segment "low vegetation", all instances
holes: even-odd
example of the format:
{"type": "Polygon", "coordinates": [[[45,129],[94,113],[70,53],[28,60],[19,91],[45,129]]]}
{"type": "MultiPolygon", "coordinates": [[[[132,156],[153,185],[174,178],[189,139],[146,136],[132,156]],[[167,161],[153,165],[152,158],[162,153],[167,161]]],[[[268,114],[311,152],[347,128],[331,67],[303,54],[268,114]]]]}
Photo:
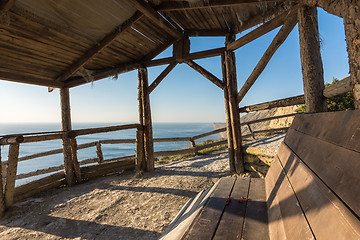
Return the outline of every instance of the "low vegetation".
{"type": "MultiPolygon", "coordinates": [[[[344,111],[353,110],[355,109],[354,104],[354,100],[352,92],[347,92],[347,93],[329,98],[327,98],[327,108],[329,112],[336,111],[344,111]]],[[[305,112],[305,104],[304,104],[295,111],[299,113],[304,112],[305,112]]],[[[332,83],[326,83],[325,88],[339,81],[338,79],[334,78],[333,79],[332,83]]]]}

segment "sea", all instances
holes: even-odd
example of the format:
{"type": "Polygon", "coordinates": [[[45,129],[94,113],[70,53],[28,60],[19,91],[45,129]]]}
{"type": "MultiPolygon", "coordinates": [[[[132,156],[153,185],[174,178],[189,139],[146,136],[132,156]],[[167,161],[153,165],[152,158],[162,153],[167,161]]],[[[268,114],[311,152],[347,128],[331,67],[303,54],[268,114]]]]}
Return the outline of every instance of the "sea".
{"type": "MultiPolygon", "coordinates": [[[[153,123],[153,134],[154,138],[185,137],[190,137],[214,130],[213,123],[153,123]]],[[[42,132],[53,131],[58,131],[62,128],[59,123],[0,123],[0,136],[9,134],[42,132]]],[[[56,154],[19,162],[17,174],[25,173],[63,164],[63,154],[56,154]]],[[[77,143],[79,144],[101,140],[112,139],[135,139],[136,133],[135,129],[104,133],[81,136],[77,137],[77,143]]],[[[60,148],[62,148],[62,144],[61,140],[46,141],[33,143],[26,143],[20,144],[19,157],[60,148]]],[[[135,144],[102,144],[102,148],[104,159],[109,159],[117,157],[126,156],[135,154],[135,144]]],[[[159,143],[154,143],[154,151],[177,150],[190,147],[190,142],[172,142],[166,143],[163,142],[159,143]]],[[[128,124],[126,123],[73,123],[72,129],[79,129],[112,126],[117,125],[128,124]]],[[[78,150],[78,160],[82,160],[96,157],[96,147],[78,150]]],[[[45,174],[28,178],[16,180],[16,186],[45,176],[50,174],[45,174]]],[[[8,146],[1,146],[1,160],[6,161],[8,157],[8,146]]],[[[219,138],[218,134],[201,139],[196,142],[200,143],[208,139],[215,138],[219,138]]]]}

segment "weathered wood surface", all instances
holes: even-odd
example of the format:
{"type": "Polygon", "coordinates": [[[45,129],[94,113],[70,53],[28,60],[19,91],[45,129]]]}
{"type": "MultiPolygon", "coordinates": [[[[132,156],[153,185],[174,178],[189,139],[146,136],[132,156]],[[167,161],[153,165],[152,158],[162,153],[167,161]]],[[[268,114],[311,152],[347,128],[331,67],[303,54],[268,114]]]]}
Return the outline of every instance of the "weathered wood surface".
{"type": "Polygon", "coordinates": [[[283,25],[288,18],[293,15],[296,14],[296,10],[295,12],[293,8],[291,11],[286,11],[278,16],[263,24],[257,28],[242,37],[231,43],[227,45],[227,50],[233,51],[249,43],[258,38],[275,29],[283,25]]]}
{"type": "Polygon", "coordinates": [[[352,81],[350,76],[349,76],[347,77],[346,77],[333,84],[326,87],[323,92],[324,97],[328,98],[336,96],[352,91],[352,81]]]}
{"type": "Polygon", "coordinates": [[[3,166],[1,159],[1,146],[0,149],[0,217],[2,217],[6,208],[5,205],[4,196],[3,179],[3,167],[5,167],[7,166],[3,166]]]}
{"type": "Polygon", "coordinates": [[[5,187],[4,186],[5,192],[4,198],[6,208],[8,208],[12,205],[14,197],[15,182],[16,178],[18,161],[19,149],[19,145],[18,143],[14,143],[10,145],[9,149],[8,158],[7,171],[5,187]]]}
{"type": "Polygon", "coordinates": [[[231,191],[235,182],[235,178],[222,178],[219,183],[217,187],[213,192],[210,197],[207,203],[201,213],[199,214],[183,239],[196,239],[200,240],[202,239],[207,240],[212,238],[216,230],[216,228],[221,217],[224,209],[227,198],[231,193],[231,191]]]}
{"type": "Polygon", "coordinates": [[[224,102],[225,106],[226,122],[226,126],[225,130],[227,134],[227,140],[228,144],[227,145],[229,157],[229,167],[231,172],[235,172],[234,161],[235,163],[234,154],[234,146],[233,139],[231,122],[231,118],[229,98],[229,94],[227,86],[228,86],[227,81],[226,73],[226,69],[225,54],[221,54],[221,64],[223,77],[224,87],[223,92],[224,90],[224,102]]]}
{"type": "Polygon", "coordinates": [[[139,97],[139,109],[141,106],[141,111],[139,111],[139,117],[143,119],[141,120],[143,129],[144,147],[144,151],[145,161],[143,165],[141,166],[143,171],[150,171],[150,172],[154,170],[154,155],[153,138],[152,121],[151,114],[150,99],[148,89],[148,73],[147,68],[143,67],[138,69],[138,75],[139,97]]]}
{"type": "Polygon", "coordinates": [[[228,206],[226,206],[220,222],[215,233],[213,238],[214,240],[233,239],[242,239],[243,226],[247,204],[246,198],[248,198],[249,187],[250,182],[250,178],[237,178],[230,196],[231,197],[231,201],[228,206]],[[242,200],[243,197],[246,200],[242,200]]]}
{"type": "MultiPolygon", "coordinates": [[[[235,59],[235,53],[231,51],[225,51],[224,56],[225,67],[222,69],[226,71],[225,72],[227,87],[226,85],[229,98],[229,103],[230,117],[232,133],[234,153],[234,161],[232,164],[234,167],[235,172],[239,174],[244,172],[244,157],[242,151],[242,141],[240,121],[240,115],[238,107],[237,84],[236,66],[235,59]]],[[[229,34],[226,38],[226,45],[234,41],[235,35],[229,34]]]]}
{"type": "MultiPolygon", "coordinates": [[[[75,181],[74,180],[74,169],[71,148],[71,143],[70,138],[66,134],[62,134],[63,153],[64,169],[66,181],[68,185],[69,186],[70,186],[74,185],[75,181]]],[[[69,89],[67,88],[60,88],[59,92],[60,94],[61,117],[61,125],[62,129],[61,130],[66,133],[72,130],[71,121],[70,98],[69,89]]]]}
{"type": "Polygon", "coordinates": [[[269,62],[270,60],[277,50],[282,44],[286,39],[295,26],[297,22],[297,16],[291,15],[286,21],[283,26],[279,31],[269,46],[256,66],[242,87],[239,92],[237,96],[237,103],[240,103],[252,86],[261,74],[269,62]]]}
{"type": "Polygon", "coordinates": [[[245,217],[243,229],[242,239],[246,240],[257,239],[262,239],[264,240],[269,239],[268,226],[267,203],[266,204],[265,188],[264,179],[258,178],[251,178],[250,181],[249,194],[247,203],[247,207],[245,217]]]}
{"type": "Polygon", "coordinates": [[[360,169],[360,160],[359,142],[360,136],[359,131],[360,127],[359,118],[360,114],[359,111],[353,111],[353,114],[344,112],[328,113],[304,116],[296,120],[294,127],[290,129],[286,137],[285,142],[309,168],[311,168],[328,187],[339,196],[339,198],[343,201],[360,217],[360,185],[359,187],[360,178],[358,175],[358,169],[360,169]],[[349,146],[349,142],[355,145],[355,151],[349,146]],[[347,139],[347,141],[339,142],[342,139],[347,139]],[[331,140],[336,137],[340,140],[331,140]],[[345,119],[349,124],[344,123],[345,119]],[[320,127],[327,126],[326,129],[320,127]],[[328,121],[329,125],[325,125],[328,121]],[[313,133],[310,129],[314,129],[313,133]]]}
{"type": "Polygon", "coordinates": [[[76,138],[72,138],[74,139],[70,139],[71,146],[71,150],[72,160],[74,171],[77,182],[77,183],[81,183],[82,179],[81,180],[81,175],[80,166],[78,161],[77,152],[77,143],[76,138]]]}
{"type": "Polygon", "coordinates": [[[290,181],[307,219],[311,227],[313,233],[316,239],[360,239],[360,227],[359,220],[329,188],[315,175],[313,171],[309,168],[283,143],[280,147],[278,154],[278,156],[285,171],[290,181]]]}
{"type": "Polygon", "coordinates": [[[83,180],[87,180],[101,176],[103,176],[111,174],[115,174],[123,171],[136,169],[135,168],[135,162],[133,157],[132,159],[120,161],[106,163],[106,161],[99,165],[87,166],[81,168],[81,175],[83,180]]]}
{"type": "Polygon", "coordinates": [[[223,82],[211,73],[193,61],[191,60],[186,60],[185,63],[189,65],[192,68],[198,72],[213,83],[217,86],[222,89],[224,88],[224,86],[223,82]]]}
{"type": "Polygon", "coordinates": [[[317,7],[310,7],[302,4],[301,0],[298,15],[298,23],[300,42],[300,50],[302,70],[304,89],[306,112],[325,112],[327,107],[326,100],[323,95],[324,85],[324,76],[320,48],[320,40],[318,26],[317,7]]]}
{"type": "Polygon", "coordinates": [[[165,69],[152,83],[148,88],[148,93],[150,94],[161,82],[176,66],[178,64],[175,62],[171,63],[165,68],[165,69]]]}
{"type": "Polygon", "coordinates": [[[96,152],[99,165],[102,161],[103,162],[104,159],[102,150],[100,141],[96,143],[96,152]]]}
{"type": "Polygon", "coordinates": [[[343,5],[342,11],[344,20],[345,31],[347,46],[349,65],[353,91],[355,109],[360,109],[360,65],[359,61],[360,57],[359,38],[360,26],[359,21],[360,23],[359,11],[360,5],[359,1],[345,0],[344,1],[340,1],[343,5]]]}
{"type": "Polygon", "coordinates": [[[266,176],[265,182],[266,192],[266,198],[268,211],[269,233],[270,239],[314,239],[313,235],[297,199],[286,174],[283,169],[279,159],[277,158],[272,164],[266,176]]]}
{"type": "Polygon", "coordinates": [[[22,143],[24,141],[24,137],[22,136],[16,136],[12,137],[5,137],[0,139],[0,145],[8,145],[14,143],[22,143]]]}
{"type": "Polygon", "coordinates": [[[248,112],[257,111],[275,108],[279,107],[294,106],[292,105],[304,104],[305,102],[305,100],[304,95],[301,95],[293,97],[277,100],[263,103],[247,106],[242,107],[238,110],[241,112],[248,112]]]}
{"type": "Polygon", "coordinates": [[[354,111],[331,112],[325,113],[300,115],[295,118],[293,124],[291,128],[302,133],[306,134],[341,147],[349,149],[360,153],[360,131],[359,126],[360,113],[359,109],[354,111]]]}
{"type": "Polygon", "coordinates": [[[53,188],[61,186],[66,184],[65,180],[65,176],[64,172],[59,172],[37,180],[21,185],[15,188],[15,192],[14,201],[16,202],[22,200],[31,196],[37,193],[53,188]]]}
{"type": "Polygon", "coordinates": [[[125,125],[113,126],[105,127],[93,128],[83,129],[73,130],[69,132],[69,136],[72,137],[76,137],[76,136],[93,134],[100,133],[115,131],[131,129],[136,129],[140,127],[140,125],[138,124],[127,124],[125,125]]]}
{"type": "Polygon", "coordinates": [[[98,43],[97,43],[89,49],[73,64],[60,76],[55,80],[62,82],[65,81],[73,75],[82,67],[88,62],[90,61],[98,54],[108,46],[123,32],[130,28],[132,24],[139,20],[139,19],[144,15],[137,11],[133,16],[123,23],[115,28],[113,31],[108,34],[98,43]]]}

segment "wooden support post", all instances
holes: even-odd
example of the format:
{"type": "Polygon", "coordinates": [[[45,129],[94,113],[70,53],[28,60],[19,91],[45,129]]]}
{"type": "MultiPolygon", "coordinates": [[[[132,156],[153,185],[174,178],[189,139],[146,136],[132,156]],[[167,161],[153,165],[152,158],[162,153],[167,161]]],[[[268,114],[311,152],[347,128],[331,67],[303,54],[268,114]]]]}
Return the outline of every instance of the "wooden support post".
{"type": "MultiPolygon", "coordinates": [[[[72,186],[74,183],[74,169],[72,160],[71,147],[71,143],[70,139],[66,133],[62,136],[63,147],[64,169],[66,181],[68,186],[72,186]]],[[[61,107],[62,131],[68,132],[72,130],[71,123],[70,99],[69,92],[69,88],[60,88],[60,101],[61,107]]]]}
{"type": "Polygon", "coordinates": [[[324,96],[323,97],[324,83],[323,69],[320,48],[317,11],[316,7],[311,7],[301,4],[298,13],[298,22],[300,42],[300,50],[301,60],[303,79],[305,100],[306,108],[306,112],[310,112],[313,113],[326,111],[326,100],[324,96]]]}
{"type": "Polygon", "coordinates": [[[7,172],[5,188],[5,207],[8,208],[12,205],[14,196],[15,186],[15,182],[16,178],[18,161],[19,149],[19,144],[17,143],[12,143],[14,144],[10,144],[9,148],[8,161],[7,168],[7,172]]]}
{"type": "Polygon", "coordinates": [[[147,70],[144,66],[138,69],[139,96],[139,110],[141,105],[141,111],[139,111],[140,118],[142,118],[142,122],[139,123],[143,125],[144,149],[145,161],[145,165],[141,166],[144,171],[154,171],[154,156],[153,143],[152,124],[151,115],[150,100],[148,90],[148,75],[147,70]]]}
{"type": "Polygon", "coordinates": [[[254,133],[251,128],[249,124],[245,125],[247,126],[253,139],[255,140],[255,136],[254,133]]]}
{"type": "Polygon", "coordinates": [[[360,34],[359,36],[360,30],[360,2],[358,1],[344,0],[344,22],[348,54],[351,77],[353,87],[354,103],[356,109],[360,109],[360,34]]]}
{"type": "Polygon", "coordinates": [[[234,155],[234,149],[233,140],[232,129],[230,112],[229,105],[229,95],[227,85],[226,70],[225,55],[223,54],[221,56],[222,70],[223,74],[224,90],[225,113],[226,115],[226,125],[227,137],[228,149],[229,159],[230,171],[233,172],[235,171],[234,162],[235,162],[234,155]]]}
{"type": "Polygon", "coordinates": [[[80,183],[82,182],[80,166],[78,161],[77,154],[77,143],[76,138],[72,138],[71,140],[70,138],[71,149],[72,161],[76,178],[77,182],[80,183]]]}
{"type": "Polygon", "coordinates": [[[146,169],[145,168],[145,160],[144,143],[144,134],[143,130],[137,130],[136,135],[136,166],[138,170],[146,169]]]}
{"type": "Polygon", "coordinates": [[[191,146],[191,147],[195,149],[195,154],[199,154],[198,150],[196,149],[196,145],[195,140],[191,138],[190,140],[191,146]]]}
{"type": "Polygon", "coordinates": [[[101,147],[101,143],[98,141],[96,144],[96,152],[98,160],[98,164],[101,164],[102,163],[104,159],[101,147]]]}
{"type": "MultiPolygon", "coordinates": [[[[234,151],[234,166],[235,172],[239,174],[244,172],[244,158],[242,150],[242,140],[241,133],[240,116],[237,98],[237,84],[236,71],[235,56],[234,52],[230,51],[225,51],[224,57],[225,59],[226,80],[229,98],[229,107],[231,120],[233,141],[234,151]]],[[[235,34],[229,34],[226,40],[226,45],[235,40],[235,34]]]]}
{"type": "Polygon", "coordinates": [[[2,181],[3,176],[2,171],[3,173],[3,165],[1,159],[1,144],[0,146],[0,219],[3,216],[5,209],[4,193],[3,190],[3,179],[2,181]]]}
{"type": "Polygon", "coordinates": [[[177,64],[176,62],[172,62],[174,63],[170,63],[166,68],[154,81],[148,88],[148,93],[150,94],[161,82],[172,70],[177,64]]]}

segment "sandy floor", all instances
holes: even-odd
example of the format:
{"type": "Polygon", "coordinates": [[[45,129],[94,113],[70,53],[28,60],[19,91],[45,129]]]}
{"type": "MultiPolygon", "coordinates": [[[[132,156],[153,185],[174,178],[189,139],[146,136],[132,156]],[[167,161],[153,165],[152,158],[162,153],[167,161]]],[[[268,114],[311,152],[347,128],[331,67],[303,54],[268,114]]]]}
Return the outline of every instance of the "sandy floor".
{"type": "MultiPolygon", "coordinates": [[[[158,166],[154,172],[135,176],[134,171],[101,178],[70,188],[65,188],[51,191],[14,205],[6,214],[5,218],[0,221],[0,239],[157,239],[186,202],[200,191],[209,187],[221,177],[229,175],[228,160],[227,152],[225,150],[206,155],[171,163],[166,165],[158,166]]],[[[257,140],[248,144],[264,146],[269,143],[268,152],[270,148],[277,148],[283,137],[274,137],[267,140],[257,140]]]]}

